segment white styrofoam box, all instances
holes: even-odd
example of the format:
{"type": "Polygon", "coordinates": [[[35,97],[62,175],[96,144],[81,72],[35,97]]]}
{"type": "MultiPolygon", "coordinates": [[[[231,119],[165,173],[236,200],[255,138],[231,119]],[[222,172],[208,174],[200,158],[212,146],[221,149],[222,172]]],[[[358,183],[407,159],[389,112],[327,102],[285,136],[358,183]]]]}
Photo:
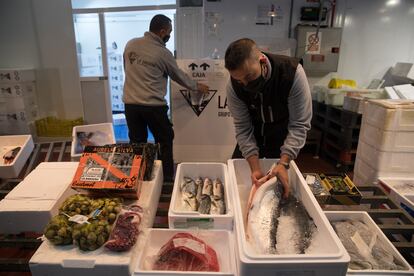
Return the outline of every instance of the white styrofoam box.
{"type": "Polygon", "coordinates": [[[162,162],[159,160],[155,160],[154,162],[152,174],[150,181],[142,181],[142,187],[140,197],[138,203],[143,209],[145,213],[142,219],[142,223],[145,228],[153,227],[153,224],[157,210],[163,184],[163,177],[162,162]]]}
{"type": "Polygon", "coordinates": [[[8,69],[4,68],[6,69],[0,69],[0,81],[1,83],[20,82],[34,81],[35,79],[35,70],[33,69],[8,69]]]}
{"type": "Polygon", "coordinates": [[[377,182],[380,177],[414,177],[414,172],[410,171],[411,172],[392,172],[394,171],[388,172],[380,171],[371,167],[371,166],[361,159],[357,157],[355,161],[354,170],[353,182],[358,186],[371,185],[377,182]]]}
{"type": "Polygon", "coordinates": [[[0,178],[13,178],[18,176],[21,170],[28,159],[30,155],[33,150],[34,146],[33,140],[31,135],[15,135],[11,136],[0,136],[0,178]],[[11,164],[4,164],[3,160],[3,156],[6,152],[17,147],[22,147],[11,164]]]}
{"type": "MultiPolygon", "coordinates": [[[[99,140],[94,141],[96,146],[102,146],[106,144],[112,144],[116,143],[114,131],[112,123],[103,123],[99,124],[82,125],[73,127],[72,136],[71,153],[71,157],[75,159],[81,157],[83,150],[79,143],[77,134],[80,132],[84,132],[89,133],[93,132],[100,133],[99,140]]],[[[89,140],[91,140],[95,137],[93,137],[89,140]]]]}
{"type": "Polygon", "coordinates": [[[136,245],[130,251],[114,253],[102,247],[94,251],[88,252],[84,252],[78,249],[75,245],[61,246],[55,246],[46,240],[42,243],[29,262],[31,272],[33,276],[44,275],[59,275],[63,276],[84,275],[92,276],[111,275],[131,275],[136,267],[139,253],[143,247],[146,240],[145,229],[152,227],[155,216],[163,182],[163,178],[161,161],[158,160],[154,162],[153,174],[150,181],[144,181],[142,186],[141,195],[138,201],[125,202],[125,204],[136,204],[142,207],[144,212],[140,227],[144,232],[139,235],[136,245]]]}
{"type": "Polygon", "coordinates": [[[360,141],[361,141],[371,146],[380,151],[395,152],[414,152],[414,131],[385,131],[380,128],[373,126],[368,123],[364,121],[361,126],[359,137],[360,141]]]}
{"type": "Polygon", "coordinates": [[[414,184],[414,175],[410,178],[398,177],[383,177],[379,178],[379,183],[389,195],[391,199],[397,202],[398,205],[409,213],[414,218],[414,191],[410,192],[404,192],[395,187],[398,185],[403,185],[407,183],[414,184]]]}
{"type": "Polygon", "coordinates": [[[381,151],[376,149],[372,146],[364,142],[360,139],[358,143],[357,153],[357,157],[369,164],[373,168],[379,171],[388,172],[408,172],[412,171],[413,166],[414,162],[414,152],[401,152],[381,151]]]}
{"type": "Polygon", "coordinates": [[[393,86],[394,89],[401,99],[407,99],[414,100],[414,86],[413,86],[410,84],[406,84],[402,85],[399,85],[393,86]]]}
{"type": "Polygon", "coordinates": [[[326,211],[325,214],[330,222],[340,221],[347,220],[356,220],[364,223],[368,226],[370,230],[377,234],[377,239],[381,241],[384,245],[388,252],[392,252],[394,258],[398,260],[407,270],[353,270],[348,268],[348,275],[408,275],[413,275],[414,271],[404,258],[398,251],[385,235],[368,214],[367,212],[357,211],[326,211]]]}
{"type": "Polygon", "coordinates": [[[396,92],[393,87],[385,87],[384,89],[386,94],[389,99],[396,100],[400,99],[400,97],[396,92]]]}
{"type": "Polygon", "coordinates": [[[341,106],[344,105],[345,97],[348,96],[356,96],[368,98],[372,98],[376,99],[385,97],[382,89],[361,89],[353,88],[355,89],[347,88],[341,88],[339,89],[329,89],[325,95],[325,103],[331,105],[341,106]]]}
{"type": "Polygon", "coordinates": [[[343,108],[344,110],[348,110],[356,113],[363,114],[363,109],[365,100],[367,100],[363,97],[353,96],[346,96],[344,97],[343,108]]]}
{"type": "MultiPolygon", "coordinates": [[[[238,264],[241,276],[246,275],[280,275],[325,275],[345,275],[350,258],[334,231],[316,200],[294,161],[290,162],[290,168],[288,172],[291,192],[301,201],[317,227],[317,231],[310,246],[314,249],[306,254],[272,255],[257,254],[249,245],[246,239],[244,220],[250,190],[252,186],[249,166],[246,160],[242,159],[228,160],[228,168],[235,201],[234,205],[235,209],[235,226],[237,242],[236,254],[238,259],[238,264]]],[[[279,159],[260,159],[262,171],[266,171],[279,159]]]]}
{"type": "Polygon", "coordinates": [[[146,275],[148,276],[153,275],[210,275],[236,275],[236,266],[235,261],[236,259],[234,249],[235,249],[233,233],[225,230],[194,230],[153,229],[149,229],[145,245],[141,251],[139,258],[138,264],[134,272],[133,276],[146,275]],[[215,250],[219,262],[220,270],[219,272],[203,272],[169,271],[157,271],[151,270],[152,263],[160,248],[170,240],[176,233],[188,233],[202,240],[215,250]]]}
{"type": "Polygon", "coordinates": [[[234,210],[227,168],[226,164],[220,163],[182,163],[178,165],[174,185],[168,216],[169,226],[171,228],[205,228],[224,229],[233,230],[233,224],[234,210]],[[182,204],[180,188],[180,184],[184,181],[184,177],[190,177],[195,181],[197,177],[202,177],[204,182],[204,177],[208,177],[213,181],[217,178],[221,180],[224,186],[224,190],[226,209],[226,213],[222,215],[203,214],[193,211],[188,211],[182,210],[182,204]]]}
{"type": "Polygon", "coordinates": [[[376,127],[380,128],[384,130],[393,131],[414,131],[414,102],[409,100],[370,100],[365,103],[364,109],[364,114],[362,120],[376,127]]]}
{"type": "Polygon", "coordinates": [[[61,162],[65,166],[60,168],[54,167],[53,163],[46,162],[41,164],[34,170],[7,195],[0,203],[0,221],[1,219],[0,230],[1,233],[12,233],[31,232],[42,233],[44,228],[51,218],[56,215],[61,204],[67,197],[76,193],[69,187],[78,164],[75,162],[61,162]]]}

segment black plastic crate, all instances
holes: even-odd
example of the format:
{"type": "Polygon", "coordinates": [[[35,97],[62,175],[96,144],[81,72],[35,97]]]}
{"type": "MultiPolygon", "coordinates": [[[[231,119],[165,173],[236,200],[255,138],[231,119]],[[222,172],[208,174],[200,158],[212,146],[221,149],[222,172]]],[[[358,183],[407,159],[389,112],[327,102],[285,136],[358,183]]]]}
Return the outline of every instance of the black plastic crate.
{"type": "Polygon", "coordinates": [[[356,150],[358,145],[358,137],[353,137],[353,133],[349,131],[350,132],[345,132],[344,134],[329,130],[325,132],[325,136],[331,143],[335,144],[338,148],[346,150],[356,150]]]}
{"type": "Polygon", "coordinates": [[[326,131],[336,136],[337,137],[341,137],[345,141],[358,141],[359,138],[360,128],[345,127],[340,124],[339,123],[328,118],[327,122],[326,123],[326,131]]]}
{"type": "Polygon", "coordinates": [[[327,117],[331,119],[330,120],[338,122],[341,125],[345,127],[352,128],[360,128],[361,124],[362,116],[362,114],[356,113],[351,111],[345,110],[342,108],[328,105],[327,108],[327,117]]]}

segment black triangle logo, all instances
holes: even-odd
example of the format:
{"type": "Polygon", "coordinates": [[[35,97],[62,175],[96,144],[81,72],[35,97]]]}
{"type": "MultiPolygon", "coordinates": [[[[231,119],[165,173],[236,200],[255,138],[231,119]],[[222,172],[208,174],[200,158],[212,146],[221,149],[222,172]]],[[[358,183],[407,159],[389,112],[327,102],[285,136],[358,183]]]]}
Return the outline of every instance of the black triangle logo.
{"type": "Polygon", "coordinates": [[[195,93],[195,91],[184,90],[180,90],[181,93],[185,99],[188,104],[192,109],[197,116],[201,116],[200,115],[214,96],[217,92],[217,90],[210,90],[208,91],[210,92],[201,94],[201,92],[195,93]]]}

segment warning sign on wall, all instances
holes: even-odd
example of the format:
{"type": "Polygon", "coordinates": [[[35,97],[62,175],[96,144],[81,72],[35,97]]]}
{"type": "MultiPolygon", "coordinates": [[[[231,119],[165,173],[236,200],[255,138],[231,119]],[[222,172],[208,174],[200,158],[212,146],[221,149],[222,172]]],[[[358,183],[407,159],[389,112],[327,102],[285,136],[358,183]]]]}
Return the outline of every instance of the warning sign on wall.
{"type": "Polygon", "coordinates": [[[308,54],[320,54],[320,49],[322,38],[322,34],[320,31],[316,36],[316,32],[307,32],[306,35],[306,49],[305,53],[308,54]]]}

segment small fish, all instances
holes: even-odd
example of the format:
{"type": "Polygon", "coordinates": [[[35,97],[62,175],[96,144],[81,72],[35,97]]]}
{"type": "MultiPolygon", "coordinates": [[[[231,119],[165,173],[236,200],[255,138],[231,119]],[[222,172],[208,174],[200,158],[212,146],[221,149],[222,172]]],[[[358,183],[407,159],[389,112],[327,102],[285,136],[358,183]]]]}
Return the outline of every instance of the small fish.
{"type": "Polygon", "coordinates": [[[226,210],[225,203],[223,199],[216,199],[212,198],[211,201],[211,205],[210,214],[225,214],[226,210]]]}
{"type": "Polygon", "coordinates": [[[184,203],[189,207],[191,211],[197,211],[198,207],[198,203],[195,197],[190,197],[188,198],[183,198],[184,203]]]}
{"type": "Polygon", "coordinates": [[[212,195],[213,185],[212,181],[210,180],[212,179],[206,178],[205,178],[203,186],[202,195],[208,195],[208,196],[212,195]]]}
{"type": "Polygon", "coordinates": [[[224,187],[221,181],[217,178],[213,183],[213,196],[215,200],[222,199],[224,198],[224,187]]]}
{"type": "Polygon", "coordinates": [[[4,164],[9,164],[13,163],[13,162],[15,158],[19,152],[21,148],[22,147],[16,147],[6,152],[3,156],[4,164]]]}
{"type": "Polygon", "coordinates": [[[202,195],[202,196],[199,208],[198,207],[198,212],[202,214],[210,214],[211,204],[211,200],[209,195],[202,195]]]}
{"type": "Polygon", "coordinates": [[[197,188],[196,184],[193,179],[192,179],[188,177],[184,177],[184,181],[182,182],[181,183],[180,188],[183,202],[188,206],[189,206],[192,211],[197,211],[198,207],[198,203],[196,199],[197,192],[197,188]]]}
{"type": "Polygon", "coordinates": [[[198,177],[195,182],[195,183],[197,187],[197,193],[196,198],[198,203],[200,204],[202,196],[203,185],[203,181],[201,177],[198,177]]]}

